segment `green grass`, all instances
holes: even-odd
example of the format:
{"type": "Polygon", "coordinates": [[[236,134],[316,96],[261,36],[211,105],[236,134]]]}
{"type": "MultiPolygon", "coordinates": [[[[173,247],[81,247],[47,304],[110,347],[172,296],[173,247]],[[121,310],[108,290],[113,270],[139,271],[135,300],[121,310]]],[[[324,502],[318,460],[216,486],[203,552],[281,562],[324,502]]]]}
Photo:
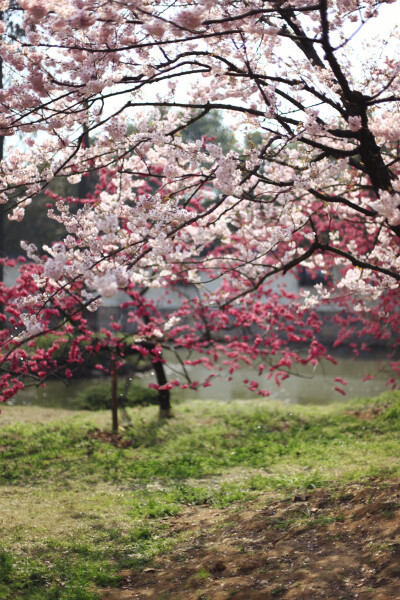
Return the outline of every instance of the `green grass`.
{"type": "MultiPolygon", "coordinates": [[[[168,518],[179,514],[185,506],[206,504],[222,508],[243,501],[264,491],[287,496],[295,491],[378,477],[399,476],[400,424],[400,394],[393,391],[373,400],[360,400],[324,407],[284,405],[267,401],[243,401],[231,402],[193,401],[177,405],[175,418],[161,422],[157,420],[155,407],[130,409],[133,426],[124,436],[133,446],[118,448],[92,437],[91,433],[109,421],[108,413],[73,415],[60,421],[29,423],[29,415],[36,416],[34,407],[5,407],[0,418],[9,421],[24,414],[24,421],[0,428],[0,600],[96,600],[96,587],[117,585],[120,570],[148,565],[156,554],[169,551],[178,540],[170,534],[168,518]]],[[[300,514],[295,517],[300,525],[313,525],[313,517],[300,514]]]]}

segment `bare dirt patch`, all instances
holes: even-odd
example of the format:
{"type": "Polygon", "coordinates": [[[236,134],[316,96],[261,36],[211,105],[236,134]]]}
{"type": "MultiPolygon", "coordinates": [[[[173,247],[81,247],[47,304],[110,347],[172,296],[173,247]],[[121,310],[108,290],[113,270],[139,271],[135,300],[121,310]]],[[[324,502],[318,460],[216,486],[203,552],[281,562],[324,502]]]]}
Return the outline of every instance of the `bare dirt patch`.
{"type": "Polygon", "coordinates": [[[128,571],[121,573],[121,584],[119,589],[101,589],[100,593],[103,600],[270,600],[278,599],[291,600],[400,600],[400,482],[373,480],[367,484],[353,484],[332,490],[321,489],[282,500],[273,499],[269,496],[262,496],[252,503],[227,509],[215,509],[207,506],[189,507],[178,517],[171,519],[172,534],[184,534],[186,541],[179,544],[167,555],[158,558],[153,565],[142,572],[128,571]]]}
{"type": "Polygon", "coordinates": [[[124,439],[122,434],[117,434],[104,430],[96,429],[95,431],[89,432],[87,434],[89,438],[99,440],[103,442],[111,444],[118,448],[118,447],[122,448],[135,447],[136,443],[133,441],[124,439]]]}
{"type": "Polygon", "coordinates": [[[375,419],[385,412],[390,405],[388,404],[383,404],[379,405],[373,406],[366,408],[360,408],[353,410],[346,411],[346,415],[353,416],[364,421],[371,421],[375,419]]]}

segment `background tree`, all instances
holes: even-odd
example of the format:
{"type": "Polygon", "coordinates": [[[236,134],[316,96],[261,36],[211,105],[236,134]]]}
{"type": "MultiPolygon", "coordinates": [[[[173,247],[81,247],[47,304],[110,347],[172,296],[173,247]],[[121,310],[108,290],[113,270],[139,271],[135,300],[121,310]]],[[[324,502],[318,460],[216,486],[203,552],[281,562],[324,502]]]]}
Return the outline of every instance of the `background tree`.
{"type": "Polygon", "coordinates": [[[195,121],[193,121],[181,132],[182,138],[185,142],[190,141],[202,140],[204,137],[211,141],[215,142],[220,145],[224,154],[228,153],[231,150],[237,145],[237,141],[233,132],[227,123],[224,122],[224,113],[221,111],[215,110],[209,112],[204,116],[195,121]]]}

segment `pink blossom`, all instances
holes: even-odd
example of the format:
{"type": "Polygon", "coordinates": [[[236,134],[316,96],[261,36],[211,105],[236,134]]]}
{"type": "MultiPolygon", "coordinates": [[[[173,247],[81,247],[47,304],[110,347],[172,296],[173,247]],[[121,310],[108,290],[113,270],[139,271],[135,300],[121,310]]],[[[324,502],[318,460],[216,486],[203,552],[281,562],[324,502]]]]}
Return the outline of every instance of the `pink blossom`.
{"type": "Polygon", "coordinates": [[[93,284],[97,292],[102,296],[106,298],[110,298],[114,297],[118,289],[117,284],[115,280],[111,274],[104,276],[99,276],[94,279],[93,284]]]}
{"type": "Polygon", "coordinates": [[[166,27],[162,20],[153,20],[155,21],[150,21],[146,23],[145,23],[144,27],[147,32],[151,35],[157,37],[161,39],[165,33],[166,27]]]}
{"type": "Polygon", "coordinates": [[[334,390],[342,395],[346,395],[346,392],[340,388],[339,387],[335,387],[334,390]]]}
{"type": "Polygon", "coordinates": [[[16,207],[15,209],[14,207],[12,214],[7,217],[11,220],[13,220],[19,222],[24,218],[25,213],[25,209],[22,207],[16,207]]]}
{"type": "Polygon", "coordinates": [[[94,14],[84,9],[82,9],[76,13],[68,19],[69,23],[71,27],[79,29],[83,29],[91,26],[96,22],[96,18],[94,14]]]}
{"type": "Polygon", "coordinates": [[[191,7],[180,12],[176,18],[176,22],[182,27],[186,29],[192,30],[196,29],[201,25],[203,18],[203,10],[199,7],[191,7]]]}
{"type": "Polygon", "coordinates": [[[367,381],[375,379],[374,378],[374,376],[370,374],[367,374],[366,376],[362,378],[362,381],[365,382],[367,381]]]}

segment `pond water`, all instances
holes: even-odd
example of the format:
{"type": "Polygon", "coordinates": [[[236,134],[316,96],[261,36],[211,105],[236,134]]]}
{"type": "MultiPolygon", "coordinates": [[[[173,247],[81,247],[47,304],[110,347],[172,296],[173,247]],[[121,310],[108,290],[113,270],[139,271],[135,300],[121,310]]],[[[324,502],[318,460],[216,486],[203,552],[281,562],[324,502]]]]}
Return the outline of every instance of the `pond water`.
{"type": "MultiPolygon", "coordinates": [[[[228,381],[228,375],[215,377],[211,387],[200,387],[198,391],[188,390],[174,390],[173,396],[176,400],[197,398],[221,400],[252,399],[259,397],[255,392],[251,392],[243,381],[246,377],[251,381],[258,381],[261,388],[271,390],[270,398],[281,400],[288,403],[313,404],[328,404],[335,401],[343,400],[344,396],[334,390],[335,386],[343,388],[346,393],[346,398],[365,397],[375,396],[391,388],[386,384],[390,378],[395,376],[388,363],[374,355],[369,358],[359,359],[336,357],[338,364],[334,365],[328,361],[323,361],[314,369],[308,367],[302,369],[297,376],[291,376],[278,387],[273,380],[267,381],[265,374],[258,378],[256,371],[245,366],[228,381]],[[336,376],[347,380],[347,385],[343,386],[333,381],[336,376]],[[375,378],[362,380],[371,375],[375,378]]],[[[99,378],[76,380],[67,386],[57,381],[49,381],[44,388],[29,387],[12,400],[12,404],[26,404],[50,407],[76,408],[75,400],[87,387],[104,380],[99,378]]],[[[187,368],[192,380],[204,380],[209,372],[201,364],[187,368]]],[[[179,365],[176,359],[167,356],[167,374],[170,379],[176,378],[179,365]]],[[[153,372],[139,376],[144,385],[155,381],[153,372]]],[[[400,385],[398,378],[396,385],[400,385]]]]}

